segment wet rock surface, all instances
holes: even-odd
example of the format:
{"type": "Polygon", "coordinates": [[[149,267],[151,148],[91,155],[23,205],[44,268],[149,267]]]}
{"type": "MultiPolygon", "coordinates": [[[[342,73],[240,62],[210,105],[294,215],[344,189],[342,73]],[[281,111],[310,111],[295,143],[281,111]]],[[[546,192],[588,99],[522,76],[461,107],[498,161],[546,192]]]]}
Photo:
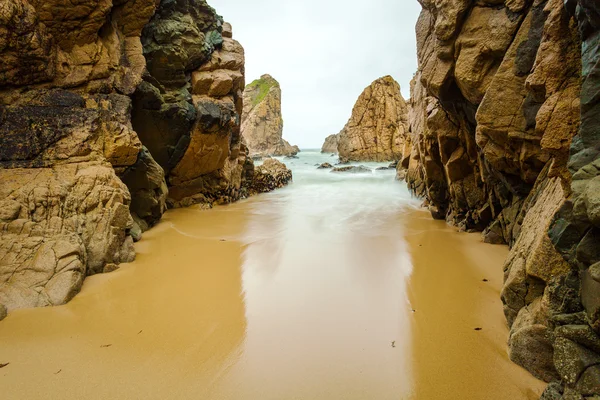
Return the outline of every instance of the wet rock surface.
{"type": "Polygon", "coordinates": [[[361,165],[359,166],[349,166],[337,167],[333,168],[330,172],[337,173],[350,173],[354,174],[361,173],[370,173],[372,172],[370,168],[361,165]]]}
{"type": "Polygon", "coordinates": [[[291,182],[293,177],[291,172],[286,166],[286,165],[274,158],[270,158],[265,160],[263,164],[255,168],[254,175],[248,189],[249,193],[252,194],[265,193],[285,186],[291,182]]]}

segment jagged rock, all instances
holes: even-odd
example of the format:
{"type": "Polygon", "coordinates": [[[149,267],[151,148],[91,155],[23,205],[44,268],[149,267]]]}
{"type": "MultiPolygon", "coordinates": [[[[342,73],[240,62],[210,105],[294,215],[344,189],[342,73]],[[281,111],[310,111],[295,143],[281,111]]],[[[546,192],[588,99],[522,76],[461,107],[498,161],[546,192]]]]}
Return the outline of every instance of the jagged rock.
{"type": "Polygon", "coordinates": [[[117,177],[109,163],[89,162],[58,165],[51,168],[24,168],[0,169],[0,179],[3,183],[0,189],[0,209],[11,211],[3,214],[0,223],[0,302],[10,310],[18,308],[63,304],[78,292],[86,275],[102,272],[106,264],[132,261],[134,257],[132,237],[126,234],[133,224],[129,210],[130,197],[127,188],[117,177]]]}
{"type": "Polygon", "coordinates": [[[267,158],[263,164],[255,168],[254,175],[249,188],[249,192],[252,194],[263,193],[284,187],[292,181],[292,173],[286,166],[286,165],[277,160],[272,158],[267,158]]]}
{"type": "Polygon", "coordinates": [[[156,9],[156,0],[124,0],[115,5],[111,1],[66,3],[58,0],[46,1],[6,0],[0,10],[0,134],[2,141],[0,157],[0,301],[9,311],[17,308],[63,304],[78,292],[85,276],[104,271],[107,265],[131,261],[134,257],[132,236],[128,235],[133,223],[129,211],[130,193],[118,177],[137,160],[141,144],[130,123],[131,103],[129,96],[139,83],[146,64],[141,50],[140,33],[156,9]]]}
{"type": "Polygon", "coordinates": [[[255,170],[239,132],[244,82],[244,50],[232,37],[231,29],[204,0],[121,0],[117,1],[7,0],[0,7],[0,139],[0,303],[10,311],[16,308],[63,304],[78,292],[86,275],[115,270],[120,263],[134,260],[133,240],[159,220],[167,202],[174,206],[231,202],[247,195],[255,170]],[[172,188],[167,200],[167,184],[172,188]]]}
{"type": "Polygon", "coordinates": [[[360,161],[387,161],[398,160],[401,156],[405,138],[408,133],[408,109],[406,103],[401,94],[399,85],[390,75],[375,80],[359,97],[352,111],[352,115],[343,130],[339,133],[337,146],[341,160],[360,161]]]}
{"type": "Polygon", "coordinates": [[[361,166],[354,166],[336,167],[331,170],[331,172],[338,173],[372,173],[371,169],[368,168],[364,166],[360,165],[361,166]]]}
{"type": "Polygon", "coordinates": [[[281,110],[281,89],[279,84],[271,75],[266,74],[248,85],[244,91],[244,106],[241,131],[251,155],[268,156],[291,156],[296,154],[300,151],[297,146],[292,146],[282,138],[283,130],[283,120],[281,110]]]}
{"type": "Polygon", "coordinates": [[[334,134],[329,136],[325,139],[325,140],[321,150],[321,153],[329,153],[338,154],[338,144],[339,134],[334,134]]]}
{"type": "Polygon", "coordinates": [[[317,169],[330,169],[334,167],[331,164],[327,163],[323,163],[319,165],[317,169]]]}
{"type": "Polygon", "coordinates": [[[168,204],[174,207],[190,205],[198,202],[207,203],[224,203],[237,200],[241,197],[242,176],[247,156],[240,134],[240,116],[242,112],[242,91],[244,87],[244,50],[238,42],[232,39],[231,25],[227,25],[223,36],[223,21],[204,0],[178,0],[170,2],[162,2],[153,18],[145,27],[142,34],[142,40],[149,73],[134,94],[133,125],[141,140],[156,161],[164,170],[169,188],[168,204]]]}
{"type": "Polygon", "coordinates": [[[511,358],[539,377],[548,380],[558,379],[557,371],[562,375],[563,386],[555,385],[544,393],[544,398],[579,398],[600,394],[600,388],[595,387],[597,366],[579,367],[584,358],[594,358],[598,351],[569,337],[559,338],[560,326],[568,321],[587,324],[592,335],[600,334],[600,287],[590,266],[599,261],[597,232],[598,214],[600,131],[599,63],[600,55],[600,5],[592,0],[485,1],[481,2],[428,0],[421,2],[423,9],[416,26],[419,68],[411,85],[410,132],[403,140],[405,145],[397,167],[397,178],[404,178],[412,192],[424,197],[434,217],[443,218],[465,230],[484,230],[484,240],[494,243],[507,242],[512,248],[505,266],[505,284],[502,295],[511,331],[509,346],[511,358]],[[586,352],[578,351],[576,346],[587,347],[586,352]]]}
{"type": "Polygon", "coordinates": [[[144,147],[138,155],[137,162],[126,170],[121,179],[127,185],[132,197],[132,202],[130,206],[130,210],[135,224],[140,230],[139,234],[132,232],[132,235],[137,242],[141,237],[141,233],[147,230],[158,222],[166,210],[166,199],[168,194],[168,190],[164,176],[164,170],[154,160],[148,150],[144,147]]]}

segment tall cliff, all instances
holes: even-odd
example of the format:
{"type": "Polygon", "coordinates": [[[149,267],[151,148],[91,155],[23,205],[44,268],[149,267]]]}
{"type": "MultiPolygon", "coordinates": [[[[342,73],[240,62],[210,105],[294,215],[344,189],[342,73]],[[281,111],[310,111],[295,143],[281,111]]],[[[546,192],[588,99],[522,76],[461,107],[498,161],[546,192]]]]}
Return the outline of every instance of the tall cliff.
{"type": "Polygon", "coordinates": [[[264,156],[289,156],[297,154],[299,150],[297,146],[293,146],[283,139],[283,121],[281,107],[281,89],[278,81],[266,74],[246,86],[244,93],[244,107],[242,117],[242,135],[251,155],[264,156]]]}
{"type": "Polygon", "coordinates": [[[509,243],[511,251],[505,265],[505,285],[501,295],[510,329],[509,357],[539,378],[552,383],[543,396],[548,399],[575,398],[600,394],[600,280],[594,266],[600,259],[600,232],[598,228],[598,188],[594,183],[598,173],[598,139],[600,112],[598,94],[598,40],[600,24],[600,8],[594,0],[570,1],[552,0],[514,1],[422,0],[423,9],[416,27],[419,69],[411,85],[410,129],[398,168],[398,176],[405,179],[412,190],[425,198],[432,215],[468,230],[484,230],[484,240],[494,243],[509,243]]]}
{"type": "Polygon", "coordinates": [[[341,161],[395,161],[400,158],[404,145],[404,139],[407,135],[409,129],[408,118],[408,107],[401,94],[399,84],[389,75],[376,80],[362,92],[353,108],[351,117],[345,126],[339,134],[337,147],[341,161]]]}
{"type": "MultiPolygon", "coordinates": [[[[0,317],[9,309],[62,304],[75,296],[87,275],[111,270],[135,257],[133,241],[160,219],[167,206],[233,201],[249,193],[264,190],[266,170],[260,172],[259,189],[253,189],[254,167],[240,138],[244,61],[243,48],[232,39],[231,29],[204,0],[123,0],[119,1],[5,0],[0,8],[0,277],[0,317]]],[[[277,186],[292,178],[282,173],[277,186]]]]}

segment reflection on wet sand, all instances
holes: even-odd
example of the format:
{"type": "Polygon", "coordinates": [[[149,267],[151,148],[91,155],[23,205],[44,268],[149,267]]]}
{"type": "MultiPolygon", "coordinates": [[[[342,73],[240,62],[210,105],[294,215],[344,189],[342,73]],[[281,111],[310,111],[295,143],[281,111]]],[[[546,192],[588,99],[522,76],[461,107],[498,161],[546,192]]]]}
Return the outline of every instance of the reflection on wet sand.
{"type": "Polygon", "coordinates": [[[3,399],[198,399],[207,398],[210,388],[235,360],[243,341],[246,324],[241,284],[240,265],[241,249],[239,243],[229,241],[221,242],[221,238],[237,235],[234,231],[244,224],[244,213],[231,214],[224,209],[208,213],[198,210],[189,209],[169,212],[159,226],[144,236],[144,240],[136,245],[138,256],[136,262],[108,275],[96,276],[87,280],[82,292],[70,303],[61,307],[16,311],[0,325],[0,362],[11,363],[0,371],[0,385],[3,399]]]}
{"type": "Polygon", "coordinates": [[[88,278],[81,293],[68,306],[12,312],[0,325],[0,363],[11,363],[0,371],[0,391],[3,399],[92,399],[309,400],[464,399],[515,400],[535,398],[544,386],[506,357],[507,332],[499,296],[506,247],[481,244],[479,235],[459,234],[418,208],[403,185],[393,181],[393,170],[358,176],[333,174],[313,168],[324,156],[303,152],[300,160],[290,161],[296,177],[292,187],[232,205],[205,211],[195,208],[169,211],[162,222],[137,244],[138,260],[114,273],[88,278]]]}
{"type": "Polygon", "coordinates": [[[500,291],[503,279],[502,266],[508,252],[506,246],[495,246],[482,243],[479,234],[456,233],[454,229],[439,221],[431,221],[429,213],[425,211],[415,211],[405,218],[406,236],[414,266],[414,272],[409,285],[409,294],[412,306],[415,310],[412,324],[415,380],[415,391],[417,399],[538,399],[546,385],[509,361],[506,348],[508,332],[500,300],[500,291]]]}
{"type": "Polygon", "coordinates": [[[249,244],[244,254],[243,280],[248,326],[243,355],[214,394],[214,398],[241,399],[391,399],[406,398],[411,390],[410,345],[411,341],[405,287],[410,265],[405,256],[403,241],[393,236],[398,229],[395,219],[384,219],[380,222],[336,233],[321,228],[336,226],[343,214],[330,213],[315,219],[298,212],[304,205],[296,203],[303,201],[300,197],[287,199],[287,207],[269,207],[268,202],[251,201],[252,214],[242,240],[249,244]]]}

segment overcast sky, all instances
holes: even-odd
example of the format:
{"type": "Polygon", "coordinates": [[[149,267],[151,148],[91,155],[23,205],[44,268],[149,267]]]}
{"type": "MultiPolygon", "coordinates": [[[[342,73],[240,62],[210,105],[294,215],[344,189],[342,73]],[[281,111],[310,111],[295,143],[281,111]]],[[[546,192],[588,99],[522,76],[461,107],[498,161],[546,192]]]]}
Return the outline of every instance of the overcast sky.
{"type": "Polygon", "coordinates": [[[377,78],[389,74],[399,82],[405,99],[409,97],[409,83],[417,67],[414,26],[421,8],[417,0],[372,0],[368,1],[322,0],[289,1],[285,0],[207,0],[225,20],[232,24],[234,37],[244,46],[246,55],[246,78],[247,84],[266,72],[279,81],[282,89],[282,109],[284,121],[284,139],[303,148],[320,148],[325,137],[341,130],[350,116],[353,105],[364,88],[377,78]]]}

